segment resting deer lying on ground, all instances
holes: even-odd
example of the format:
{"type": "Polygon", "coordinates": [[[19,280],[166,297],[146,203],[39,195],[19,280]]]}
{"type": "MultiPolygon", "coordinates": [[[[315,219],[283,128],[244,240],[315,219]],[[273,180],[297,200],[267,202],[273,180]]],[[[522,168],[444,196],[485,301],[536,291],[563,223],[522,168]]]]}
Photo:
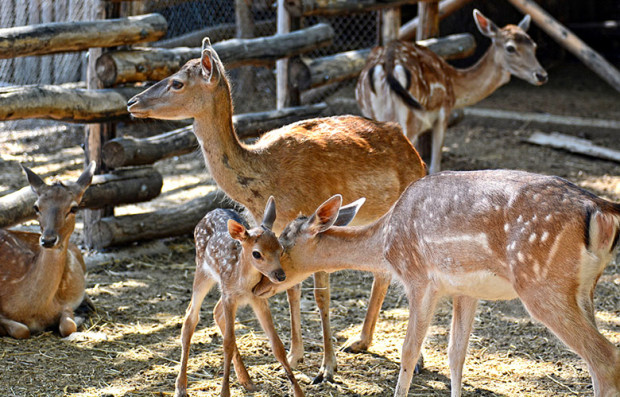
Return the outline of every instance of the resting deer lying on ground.
{"type": "MultiPolygon", "coordinates": [[[[247,145],[239,141],[232,124],[233,109],[229,84],[223,65],[209,41],[204,39],[201,59],[190,60],[176,73],[129,100],[127,109],[136,117],[148,117],[160,119],[177,119],[194,118],[194,132],[200,144],[207,165],[213,178],[221,189],[233,199],[245,206],[256,220],[263,218],[263,202],[272,194],[279,206],[279,215],[273,230],[277,233],[300,213],[311,213],[322,201],[340,192],[349,202],[366,195],[368,204],[360,212],[356,222],[362,224],[374,221],[386,212],[410,183],[425,175],[424,163],[396,123],[384,123],[353,116],[345,116],[313,119],[292,124],[265,134],[254,145],[247,145]]],[[[332,379],[336,364],[329,323],[329,280],[326,274],[320,273],[315,276],[315,296],[323,324],[325,355],[321,370],[316,380],[332,379]]],[[[382,302],[390,282],[389,276],[376,273],[368,310],[359,340],[349,344],[352,351],[364,350],[369,346],[382,302]]],[[[289,360],[294,367],[303,356],[300,319],[300,287],[294,287],[288,294],[291,310],[292,345],[289,360]]]]}
{"type": "Polygon", "coordinates": [[[540,65],[535,56],[536,45],[526,33],[531,19],[527,14],[518,26],[508,25],[501,29],[475,9],[474,19],[481,33],[493,40],[489,49],[475,65],[466,69],[456,69],[426,47],[403,41],[392,41],[384,47],[375,47],[359,77],[356,89],[356,97],[361,110],[365,116],[382,121],[396,121],[401,125],[406,136],[415,144],[419,135],[432,128],[432,149],[430,173],[440,172],[441,152],[451,110],[475,104],[490,95],[499,87],[509,82],[511,74],[538,86],[547,82],[547,73],[540,65]]]}
{"type": "Polygon", "coordinates": [[[57,182],[49,186],[37,175],[28,168],[24,166],[30,185],[38,197],[35,206],[42,233],[25,232],[0,229],[0,334],[7,334],[17,339],[29,338],[31,333],[42,331],[48,327],[58,325],[61,337],[65,337],[76,331],[77,327],[74,317],[74,311],[85,298],[85,265],[81,252],[69,239],[75,227],[75,216],[83,194],[91,182],[96,167],[93,161],[75,182],[65,183],[57,182]]]}
{"type": "Polygon", "coordinates": [[[285,280],[285,274],[280,265],[279,260],[282,250],[277,238],[271,229],[276,218],[275,202],[271,197],[267,204],[261,226],[249,230],[237,213],[231,210],[217,209],[208,213],[198,224],[195,229],[196,257],[196,268],[192,296],[182,329],[182,347],[181,368],[177,378],[175,396],[187,396],[187,365],[191,340],[199,318],[201,305],[206,295],[216,282],[220,286],[221,296],[214,309],[214,318],[223,335],[224,359],[224,372],[221,392],[221,396],[230,396],[229,378],[232,359],[238,380],[247,390],[256,390],[240,356],[236,343],[234,329],[236,311],[239,306],[250,304],[269,340],[275,357],[283,366],[287,375],[293,386],[295,397],[303,397],[303,393],[294,376],[287,360],[285,349],[275,330],[270,310],[266,299],[259,298],[253,295],[252,289],[260,280],[263,275],[276,284],[285,280]]]}
{"type": "MultiPolygon", "coordinates": [[[[360,227],[333,227],[342,200],[338,195],[324,202],[310,218],[300,217],[285,228],[280,237],[284,252],[280,262],[288,277],[285,283],[298,283],[313,272],[349,269],[371,271],[379,266],[395,275],[403,285],[409,302],[409,320],[401,356],[401,366],[395,397],[407,395],[418,355],[439,297],[448,295],[453,297],[453,314],[448,355],[451,377],[451,396],[460,396],[464,361],[478,299],[503,300],[519,298],[531,316],[545,324],[553,333],[585,360],[593,380],[595,396],[620,396],[620,351],[598,331],[595,319],[593,296],[596,284],[618,245],[620,230],[620,205],[602,199],[563,179],[516,171],[496,170],[492,171],[446,172],[430,175],[410,185],[390,211],[375,223],[360,227]]],[[[255,295],[266,297],[277,291],[265,278],[255,288],[255,295]]]]}

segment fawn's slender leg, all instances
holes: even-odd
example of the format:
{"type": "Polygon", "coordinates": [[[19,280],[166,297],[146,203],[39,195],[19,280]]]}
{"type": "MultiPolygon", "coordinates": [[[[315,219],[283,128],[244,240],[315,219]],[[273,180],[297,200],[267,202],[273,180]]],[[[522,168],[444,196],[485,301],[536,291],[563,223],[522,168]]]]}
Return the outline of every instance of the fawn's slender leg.
{"type": "Polygon", "coordinates": [[[187,397],[187,367],[191,342],[192,337],[200,317],[200,309],[203,301],[206,295],[215,283],[214,280],[208,277],[195,277],[194,282],[191,301],[187,309],[181,333],[181,341],[182,349],[180,370],[175,383],[175,397],[187,397]]]}
{"type": "Polygon", "coordinates": [[[314,384],[319,383],[325,380],[333,383],[333,377],[334,373],[337,369],[337,364],[335,352],[333,345],[330,321],[330,293],[329,274],[325,272],[318,272],[314,274],[314,295],[318,307],[322,325],[324,353],[322,364],[318,374],[312,382],[314,384]]]}
{"type": "Polygon", "coordinates": [[[288,360],[292,368],[297,368],[298,364],[303,361],[303,346],[301,326],[301,285],[299,284],[287,290],[287,297],[289,304],[290,312],[291,334],[291,347],[288,356],[288,360]]]}
{"type": "Polygon", "coordinates": [[[238,355],[234,329],[237,304],[236,300],[225,296],[222,296],[221,300],[223,308],[225,323],[225,329],[223,335],[224,364],[224,370],[220,397],[230,397],[230,366],[232,359],[236,351],[238,355]]]}
{"type": "Polygon", "coordinates": [[[441,165],[442,149],[450,114],[450,109],[442,108],[439,112],[439,114],[432,131],[432,148],[431,163],[429,171],[431,173],[435,173],[441,171],[441,165]]]}
{"type": "MultiPolygon", "coordinates": [[[[256,391],[257,389],[253,383],[248,373],[238,349],[235,338],[232,339],[232,360],[239,383],[248,391],[256,391]]],[[[223,336],[226,335],[227,325],[225,315],[225,305],[222,299],[220,299],[214,309],[214,318],[223,336]]],[[[234,336],[234,314],[233,316],[233,338],[234,336]]]]}
{"type": "Polygon", "coordinates": [[[293,387],[295,397],[303,397],[304,395],[294,375],[287,359],[286,350],[275,329],[271,313],[266,299],[255,298],[251,302],[252,307],[262,327],[269,339],[273,353],[276,358],[282,365],[293,387]]]}
{"type": "Polygon", "coordinates": [[[472,328],[478,300],[467,296],[455,296],[453,299],[453,313],[448,350],[448,358],[451,376],[451,397],[460,397],[462,386],[462,375],[463,367],[467,351],[468,343],[472,328]]]}

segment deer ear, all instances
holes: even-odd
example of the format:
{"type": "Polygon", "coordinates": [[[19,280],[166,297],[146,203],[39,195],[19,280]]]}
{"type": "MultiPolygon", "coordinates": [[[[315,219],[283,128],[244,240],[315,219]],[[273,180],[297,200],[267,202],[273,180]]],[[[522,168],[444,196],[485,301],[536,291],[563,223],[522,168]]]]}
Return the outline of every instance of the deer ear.
{"type": "Polygon", "coordinates": [[[234,239],[242,242],[246,240],[249,236],[246,229],[243,225],[232,219],[229,219],[227,225],[230,236],[234,239]]]}
{"type": "Polygon", "coordinates": [[[337,218],[332,226],[345,226],[349,224],[355,217],[357,213],[365,201],[365,197],[363,197],[345,206],[342,206],[339,210],[337,218]]]}
{"type": "Polygon", "coordinates": [[[84,191],[91,184],[93,176],[95,172],[96,168],[96,162],[92,160],[80,176],[76,182],[77,186],[78,184],[84,191]]]}
{"type": "Polygon", "coordinates": [[[276,211],[275,200],[273,196],[270,196],[266,205],[264,215],[262,222],[263,226],[270,230],[272,229],[276,218],[276,211]]]}
{"type": "Polygon", "coordinates": [[[202,74],[207,82],[211,82],[212,78],[214,74],[215,64],[214,55],[215,51],[211,45],[209,37],[205,37],[202,44],[201,63],[202,74]]]}
{"type": "Polygon", "coordinates": [[[42,192],[42,188],[46,186],[45,182],[36,174],[30,169],[22,164],[21,165],[27,176],[30,185],[35,194],[40,195],[42,192]]]}
{"type": "Polygon", "coordinates": [[[499,30],[499,29],[494,23],[494,22],[489,19],[482,14],[478,9],[474,9],[473,14],[475,22],[480,32],[484,35],[490,38],[495,38],[499,30]]]}
{"type": "Polygon", "coordinates": [[[530,26],[531,18],[529,14],[526,14],[523,19],[519,22],[518,27],[520,27],[523,31],[527,31],[528,30],[530,26]]]}
{"type": "Polygon", "coordinates": [[[338,194],[333,196],[318,207],[314,214],[308,219],[309,229],[314,236],[327,230],[332,226],[333,226],[337,218],[342,202],[342,196],[338,194]]]}

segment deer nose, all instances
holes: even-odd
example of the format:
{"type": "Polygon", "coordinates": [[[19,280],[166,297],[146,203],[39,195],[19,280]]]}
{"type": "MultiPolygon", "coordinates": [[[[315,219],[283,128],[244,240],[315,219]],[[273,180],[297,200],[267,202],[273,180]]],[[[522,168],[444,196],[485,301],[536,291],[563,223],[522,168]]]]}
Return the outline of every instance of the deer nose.
{"type": "Polygon", "coordinates": [[[539,83],[542,84],[546,83],[548,79],[548,77],[547,73],[544,73],[536,72],[535,75],[536,78],[539,83]]]}
{"type": "Polygon", "coordinates": [[[58,240],[58,236],[54,235],[55,236],[41,236],[40,239],[40,243],[42,247],[47,248],[51,248],[55,246],[58,240]]]}
{"type": "Polygon", "coordinates": [[[133,105],[138,102],[138,99],[135,97],[134,97],[130,99],[129,100],[127,103],[127,107],[129,107],[133,105]]]}
{"type": "Polygon", "coordinates": [[[277,280],[281,282],[285,280],[286,278],[285,272],[281,269],[280,269],[273,271],[273,277],[277,280]]]}

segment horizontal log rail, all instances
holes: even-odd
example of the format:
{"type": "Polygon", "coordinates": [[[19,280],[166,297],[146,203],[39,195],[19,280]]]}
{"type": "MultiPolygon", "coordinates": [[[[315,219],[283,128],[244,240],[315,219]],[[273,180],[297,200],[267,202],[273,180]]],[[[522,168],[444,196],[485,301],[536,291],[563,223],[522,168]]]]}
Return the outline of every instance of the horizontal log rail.
{"type": "MultiPolygon", "coordinates": [[[[96,209],[111,205],[118,205],[149,201],[160,194],[163,181],[161,174],[152,167],[141,167],[113,171],[107,174],[95,175],[92,183],[86,191],[81,204],[82,208],[96,209]]],[[[0,227],[6,227],[20,223],[35,217],[33,206],[36,200],[36,196],[31,187],[27,186],[13,193],[0,197],[0,227]]]]}
{"type": "Polygon", "coordinates": [[[148,213],[102,218],[94,227],[93,239],[94,248],[98,249],[140,241],[188,234],[192,233],[196,225],[208,212],[217,208],[233,208],[240,209],[241,207],[233,201],[220,190],[216,190],[204,196],[196,198],[178,206],[158,210],[148,213]]]}
{"type": "MultiPolygon", "coordinates": [[[[273,64],[277,59],[299,55],[330,44],[334,36],[334,32],[330,25],[321,23],[308,28],[285,34],[248,39],[231,39],[213,44],[214,48],[228,69],[244,65],[267,66],[273,64]]],[[[148,48],[128,50],[113,51],[103,54],[97,61],[96,68],[98,76],[103,82],[107,86],[123,83],[141,81],[156,81],[167,77],[178,70],[189,60],[201,57],[201,47],[182,47],[173,49],[159,48],[148,48]]]]}
{"type": "Polygon", "coordinates": [[[414,4],[420,1],[433,1],[431,0],[285,0],[284,5],[291,17],[297,17],[317,15],[331,15],[329,16],[361,12],[366,12],[383,9],[398,7],[408,4],[414,4]]]}
{"type": "Polygon", "coordinates": [[[0,59],[74,51],[82,51],[94,47],[110,47],[155,41],[164,36],[167,30],[167,23],[164,17],[159,14],[149,14],[124,18],[93,21],[69,22],[57,22],[0,29],[0,59]]]}
{"type": "MultiPolygon", "coordinates": [[[[191,126],[150,137],[141,139],[129,137],[116,138],[107,142],[103,148],[103,159],[107,166],[114,167],[149,164],[167,158],[193,152],[198,148],[198,143],[191,126]]],[[[315,117],[323,114],[327,109],[327,105],[323,103],[299,107],[287,108],[273,111],[233,115],[233,122],[236,132],[241,139],[255,137],[262,133],[299,120],[315,117]]]]}
{"type": "MultiPolygon", "coordinates": [[[[468,3],[473,0],[441,0],[438,5],[438,17],[440,21],[453,13],[468,3]]],[[[420,23],[419,18],[420,17],[416,17],[411,20],[400,27],[398,35],[398,38],[402,40],[414,40],[416,35],[416,31],[420,23]]]]}
{"type": "Polygon", "coordinates": [[[69,122],[88,123],[103,121],[128,116],[126,106],[128,99],[142,91],[145,88],[137,87],[130,87],[110,89],[91,90],[61,85],[31,85],[0,88],[0,121],[34,118],[50,119],[69,122]]]}

